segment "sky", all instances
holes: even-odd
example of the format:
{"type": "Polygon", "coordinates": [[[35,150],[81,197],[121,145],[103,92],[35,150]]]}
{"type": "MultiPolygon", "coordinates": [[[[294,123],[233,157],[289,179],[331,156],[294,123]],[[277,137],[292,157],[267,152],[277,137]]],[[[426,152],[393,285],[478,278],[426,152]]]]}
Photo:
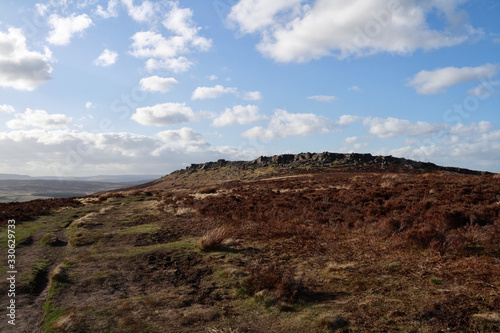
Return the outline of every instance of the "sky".
{"type": "Polygon", "coordinates": [[[500,4],[495,0],[275,0],[213,0],[208,1],[80,0],[16,1],[0,1],[0,173],[66,177],[111,174],[166,174],[194,163],[218,160],[250,160],[262,155],[308,152],[370,153],[374,155],[392,155],[441,165],[500,172],[500,4]]]}

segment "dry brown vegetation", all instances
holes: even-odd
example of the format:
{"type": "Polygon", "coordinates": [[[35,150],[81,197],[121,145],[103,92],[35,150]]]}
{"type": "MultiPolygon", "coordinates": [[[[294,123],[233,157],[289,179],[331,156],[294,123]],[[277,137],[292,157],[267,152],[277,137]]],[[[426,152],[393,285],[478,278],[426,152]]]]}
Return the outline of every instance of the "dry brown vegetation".
{"type": "Polygon", "coordinates": [[[199,242],[200,249],[203,251],[207,251],[214,250],[218,249],[221,245],[223,241],[230,237],[231,231],[229,227],[225,226],[221,226],[214,229],[207,231],[201,238],[199,242]]]}
{"type": "MultiPolygon", "coordinates": [[[[218,181],[216,185],[201,186],[186,175],[186,185],[138,189],[127,192],[103,194],[97,199],[80,206],[68,200],[68,207],[20,226],[40,227],[26,230],[33,241],[19,249],[19,270],[32,278],[20,282],[21,291],[36,285],[37,291],[20,295],[21,311],[31,311],[33,319],[25,326],[26,332],[162,332],[492,332],[500,330],[500,178],[493,175],[467,175],[450,173],[344,172],[321,169],[258,176],[248,176],[246,181],[218,181]],[[41,270],[39,261],[49,257],[41,270]]],[[[207,175],[199,172],[192,175],[198,180],[207,175]]],[[[6,216],[18,210],[9,209],[6,216]]]]}

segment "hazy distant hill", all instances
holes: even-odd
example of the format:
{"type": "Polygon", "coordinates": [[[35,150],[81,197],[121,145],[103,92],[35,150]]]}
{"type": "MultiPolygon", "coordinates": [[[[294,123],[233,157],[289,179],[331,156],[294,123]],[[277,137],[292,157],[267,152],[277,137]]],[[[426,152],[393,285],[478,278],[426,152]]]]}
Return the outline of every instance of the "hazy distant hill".
{"type": "Polygon", "coordinates": [[[47,198],[61,198],[79,196],[83,196],[98,192],[113,190],[140,184],[145,183],[153,179],[157,178],[157,176],[107,176],[79,177],[74,180],[67,180],[69,179],[59,180],[54,177],[43,177],[43,179],[38,179],[23,175],[18,175],[0,174],[0,202],[7,202],[24,201],[47,198]]]}
{"type": "Polygon", "coordinates": [[[62,177],[50,176],[32,177],[28,175],[10,174],[0,173],[0,180],[33,180],[37,179],[48,180],[60,180],[83,181],[108,182],[113,183],[139,183],[148,181],[162,177],[162,175],[102,175],[83,177],[62,177]]]}

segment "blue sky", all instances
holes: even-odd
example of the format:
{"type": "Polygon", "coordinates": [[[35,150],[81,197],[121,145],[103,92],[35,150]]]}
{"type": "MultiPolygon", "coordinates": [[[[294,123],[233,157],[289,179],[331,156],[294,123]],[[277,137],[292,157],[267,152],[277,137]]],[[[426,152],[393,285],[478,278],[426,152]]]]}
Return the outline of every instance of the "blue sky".
{"type": "Polygon", "coordinates": [[[500,172],[500,5],[499,1],[433,0],[352,0],[278,0],[154,1],[132,0],[50,0],[46,1],[1,1],[0,9],[0,173],[20,173],[35,176],[85,176],[103,174],[165,174],[191,164],[219,159],[248,160],[264,155],[306,152],[355,152],[397,156],[444,165],[500,172]]]}

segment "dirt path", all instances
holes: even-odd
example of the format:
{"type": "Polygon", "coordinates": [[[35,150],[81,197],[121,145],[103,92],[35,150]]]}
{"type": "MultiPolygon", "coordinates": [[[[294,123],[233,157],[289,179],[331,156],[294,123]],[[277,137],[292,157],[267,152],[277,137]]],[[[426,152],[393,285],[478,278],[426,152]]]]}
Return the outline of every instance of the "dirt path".
{"type": "MultiPolygon", "coordinates": [[[[44,316],[44,305],[49,292],[49,274],[57,265],[61,263],[65,255],[68,244],[68,240],[65,234],[65,228],[63,228],[54,233],[57,237],[57,241],[55,246],[42,246],[40,242],[46,230],[39,230],[32,235],[32,241],[28,244],[21,246],[16,249],[16,267],[17,271],[16,292],[15,298],[16,309],[15,326],[8,323],[9,319],[4,310],[0,324],[0,332],[10,332],[29,333],[42,332],[42,324],[44,316]],[[46,263],[46,268],[42,274],[36,279],[37,283],[33,290],[29,290],[28,282],[34,266],[39,262],[42,257],[46,263]]],[[[0,296],[0,304],[2,304],[2,309],[5,309],[4,305],[8,304],[10,299],[7,294],[8,286],[6,279],[0,283],[2,293],[0,296]]],[[[39,223],[38,221],[26,222],[29,223],[39,223]]]]}

